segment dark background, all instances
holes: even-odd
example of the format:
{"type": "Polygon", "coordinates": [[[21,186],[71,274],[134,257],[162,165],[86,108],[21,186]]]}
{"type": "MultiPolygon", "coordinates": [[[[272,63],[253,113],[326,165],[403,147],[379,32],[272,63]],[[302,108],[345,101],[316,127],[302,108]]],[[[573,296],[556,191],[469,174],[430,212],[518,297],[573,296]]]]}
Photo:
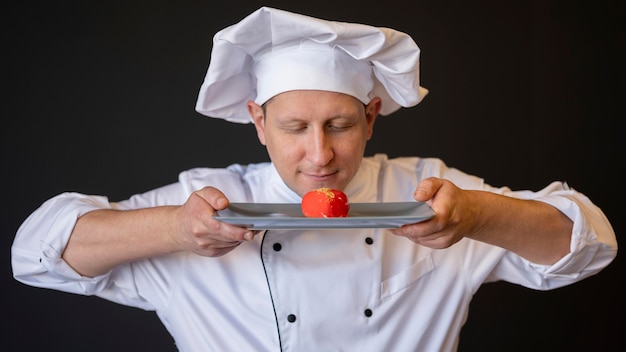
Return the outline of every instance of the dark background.
{"type": "MultiPolygon", "coordinates": [[[[385,152],[392,156],[412,155],[440,157],[450,165],[485,178],[490,185],[537,190],[556,180],[564,180],[603,208],[623,244],[626,227],[623,214],[625,153],[624,98],[625,1],[546,0],[520,1],[458,0],[366,3],[359,1],[242,1],[217,4],[207,1],[33,1],[4,3],[2,12],[3,82],[1,161],[4,205],[0,221],[3,253],[2,286],[3,345],[11,351],[49,350],[80,351],[174,351],[174,344],[154,313],[117,305],[94,297],[84,297],[25,286],[11,279],[10,247],[19,224],[46,199],[64,191],[108,195],[113,201],[176,181],[178,172],[195,166],[222,166],[267,160],[251,125],[237,125],[206,118],[194,112],[195,100],[209,61],[213,33],[234,23],[264,4],[329,19],[360,22],[395,28],[411,34],[422,49],[422,84],[432,91],[421,105],[380,119],[367,153],[385,152]]],[[[460,344],[460,351],[626,351],[625,268],[622,252],[602,273],[572,286],[548,292],[538,292],[503,283],[485,285],[474,298],[460,344]]]]}

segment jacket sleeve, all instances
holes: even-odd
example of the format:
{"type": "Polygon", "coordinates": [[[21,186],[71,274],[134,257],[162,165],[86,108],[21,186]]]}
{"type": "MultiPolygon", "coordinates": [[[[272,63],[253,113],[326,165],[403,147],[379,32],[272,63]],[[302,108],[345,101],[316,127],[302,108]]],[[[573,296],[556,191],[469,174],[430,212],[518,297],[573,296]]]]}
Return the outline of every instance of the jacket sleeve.
{"type": "Polygon", "coordinates": [[[553,265],[542,265],[531,262],[508,250],[485,281],[495,281],[502,280],[522,285],[533,289],[546,290],[564,286],[581,280],[598,273],[612,262],[616,256],[618,247],[615,233],[609,221],[601,209],[597,206],[585,195],[570,187],[566,183],[555,181],[538,191],[523,190],[519,191],[513,191],[507,187],[501,187],[497,188],[484,183],[482,179],[464,173],[456,169],[447,167],[441,163],[435,163],[440,176],[449,179],[460,187],[470,189],[479,189],[517,198],[537,200],[552,205],[568,217],[573,223],[570,245],[570,252],[553,265]]]}
{"type": "Polygon", "coordinates": [[[554,182],[538,192],[523,191],[513,192],[513,196],[540,201],[551,205],[558,209],[572,220],[573,225],[570,243],[570,252],[553,265],[541,265],[530,262],[509,252],[503,259],[501,265],[492,274],[491,280],[505,279],[532,288],[544,290],[560,287],[583,279],[596,274],[611,263],[616,256],[618,247],[615,233],[609,221],[600,208],[593,204],[589,198],[561,182],[554,182]],[[526,274],[513,279],[509,277],[515,266],[526,270],[526,274]]]}
{"type": "MultiPolygon", "coordinates": [[[[96,277],[85,277],[80,275],[63,260],[62,255],[78,218],[87,213],[99,209],[113,209],[124,210],[144,208],[166,205],[182,205],[192,192],[206,186],[213,186],[224,191],[231,200],[245,199],[245,188],[241,181],[241,176],[247,169],[235,164],[223,169],[198,168],[182,172],[179,176],[179,182],[132,196],[128,199],[111,203],[107,197],[68,192],[60,194],[46,201],[25,220],[18,230],[11,249],[13,275],[16,280],[27,285],[85,295],[95,295],[114,302],[146,309],[154,309],[155,298],[151,304],[137,285],[143,276],[160,281],[161,287],[166,287],[168,283],[161,268],[148,259],[118,266],[106,274],[96,277]]],[[[169,263],[169,268],[176,264],[169,263]]]]}
{"type": "Polygon", "coordinates": [[[16,280],[27,285],[85,295],[97,295],[116,302],[148,309],[152,308],[138,295],[133,283],[131,265],[123,265],[111,272],[97,277],[85,277],[80,275],[63,260],[62,255],[77,220],[82,215],[98,209],[130,209],[160,205],[180,203],[183,192],[180,182],[132,197],[122,202],[110,202],[107,197],[68,192],[60,194],[46,201],[25,220],[18,230],[11,249],[13,275],[16,280]]]}
{"type": "Polygon", "coordinates": [[[503,280],[530,288],[544,290],[560,287],[576,282],[598,273],[612,262],[616,256],[618,247],[615,233],[605,214],[586,196],[562,182],[553,182],[539,191],[521,190],[512,190],[507,187],[494,187],[484,182],[482,178],[467,174],[457,169],[447,166],[442,160],[435,158],[417,160],[417,173],[419,180],[432,176],[448,179],[460,188],[482,190],[522,199],[531,199],[552,205],[568,217],[573,223],[570,245],[570,252],[553,265],[542,265],[531,262],[510,251],[503,251],[500,258],[494,265],[482,256],[476,256],[468,262],[468,271],[478,276],[472,281],[478,283],[503,280]],[[483,271],[474,269],[487,265],[487,270],[483,271]]]}

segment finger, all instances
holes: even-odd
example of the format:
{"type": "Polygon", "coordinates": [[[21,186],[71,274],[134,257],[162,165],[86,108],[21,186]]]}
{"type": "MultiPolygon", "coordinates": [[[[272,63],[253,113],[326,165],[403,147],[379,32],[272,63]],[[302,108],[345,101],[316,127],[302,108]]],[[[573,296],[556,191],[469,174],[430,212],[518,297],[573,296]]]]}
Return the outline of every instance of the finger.
{"type": "Polygon", "coordinates": [[[216,210],[220,210],[224,209],[229,205],[229,201],[227,197],[219,190],[213,187],[205,187],[195,192],[197,195],[201,197],[210,205],[216,210]]]}
{"type": "Polygon", "coordinates": [[[391,232],[396,235],[405,237],[410,240],[420,245],[431,248],[438,249],[449,247],[453,243],[451,237],[439,232],[416,232],[414,226],[408,226],[406,227],[392,230],[391,232]]]}
{"type": "Polygon", "coordinates": [[[414,194],[414,198],[418,201],[427,201],[433,198],[439,189],[443,184],[443,180],[434,177],[430,177],[421,181],[417,186],[414,194]]]}
{"type": "Polygon", "coordinates": [[[225,248],[223,248],[215,250],[215,249],[211,251],[207,256],[216,257],[222,256],[232,251],[236,248],[237,248],[239,244],[237,244],[237,245],[225,248]]]}
{"type": "Polygon", "coordinates": [[[393,234],[406,237],[418,237],[428,233],[433,232],[429,230],[430,225],[427,223],[431,221],[426,221],[420,223],[404,225],[398,228],[394,229],[389,229],[393,234]]]}
{"type": "Polygon", "coordinates": [[[219,249],[223,249],[228,248],[235,247],[241,244],[243,242],[241,241],[230,241],[232,240],[225,241],[221,241],[217,240],[206,244],[205,246],[206,248],[219,249]]]}
{"type": "Polygon", "coordinates": [[[253,239],[260,231],[254,231],[243,227],[230,224],[217,220],[213,219],[212,221],[218,222],[217,223],[218,228],[214,231],[225,241],[235,241],[239,242],[244,241],[249,241],[253,239]]]}
{"type": "Polygon", "coordinates": [[[436,233],[438,234],[432,234],[420,237],[416,239],[416,242],[427,247],[436,249],[440,249],[447,248],[451,246],[459,240],[451,234],[436,233]]]}
{"type": "Polygon", "coordinates": [[[236,248],[242,243],[240,242],[236,243],[233,243],[229,245],[224,245],[219,247],[215,246],[209,247],[195,251],[193,251],[197,254],[210,257],[217,257],[221,256],[230,252],[236,248]]]}

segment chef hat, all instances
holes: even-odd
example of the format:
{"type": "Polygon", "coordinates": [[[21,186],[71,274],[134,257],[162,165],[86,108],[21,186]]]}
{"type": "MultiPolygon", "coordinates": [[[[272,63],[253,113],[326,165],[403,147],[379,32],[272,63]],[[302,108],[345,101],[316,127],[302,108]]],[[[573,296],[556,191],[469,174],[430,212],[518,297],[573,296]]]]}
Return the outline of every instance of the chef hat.
{"type": "Polygon", "coordinates": [[[323,20],[267,7],[262,7],[239,22],[220,31],[214,37],[210,64],[196,104],[196,110],[203,115],[240,123],[252,122],[247,110],[246,101],[252,100],[261,105],[277,94],[292,90],[327,90],[352,95],[366,104],[375,96],[382,98],[381,114],[387,115],[403,107],[410,107],[418,104],[429,91],[419,86],[419,48],[408,34],[386,28],[379,28],[366,25],[323,20]]]}

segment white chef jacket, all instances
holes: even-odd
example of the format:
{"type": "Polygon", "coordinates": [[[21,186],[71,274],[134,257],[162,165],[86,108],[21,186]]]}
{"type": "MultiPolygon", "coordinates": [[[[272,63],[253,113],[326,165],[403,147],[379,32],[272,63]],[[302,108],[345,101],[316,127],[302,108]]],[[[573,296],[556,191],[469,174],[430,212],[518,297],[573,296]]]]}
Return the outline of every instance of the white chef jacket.
{"type": "Polygon", "coordinates": [[[381,229],[298,230],[269,230],[221,257],[213,258],[182,252],[141,260],[120,266],[99,277],[82,277],[67,265],[61,256],[77,218],[89,211],[102,208],[129,209],[184,203],[190,193],[208,185],[221,189],[232,202],[298,203],[302,199],[286,186],[271,163],[231,166],[224,169],[197,168],[180,173],[179,182],[111,204],[106,197],[69,193],[60,194],[45,203],[26,220],[19,230],[12,248],[12,261],[15,279],[29,285],[100,297],[122,304],[155,311],[182,351],[454,351],[473,295],[482,283],[501,280],[540,290],[552,289],[575,282],[598,272],[612,261],[617,251],[615,235],[604,214],[583,195],[561,183],[555,182],[538,192],[520,191],[491,187],[478,178],[448,167],[439,159],[407,158],[389,159],[383,155],[365,158],[355,178],[345,190],[351,202],[411,201],[418,181],[430,176],[448,179],[463,189],[479,189],[548,203],[558,208],[574,222],[570,253],[552,266],[534,264],[505,249],[466,238],[446,249],[429,249],[381,229]]]}

